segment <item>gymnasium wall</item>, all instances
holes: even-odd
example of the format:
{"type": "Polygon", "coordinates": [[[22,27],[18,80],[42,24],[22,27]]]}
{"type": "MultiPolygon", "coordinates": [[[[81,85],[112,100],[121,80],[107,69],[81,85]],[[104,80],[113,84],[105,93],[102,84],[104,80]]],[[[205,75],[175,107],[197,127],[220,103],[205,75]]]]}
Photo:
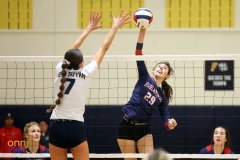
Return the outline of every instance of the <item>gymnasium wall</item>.
{"type": "MultiPolygon", "coordinates": [[[[94,55],[99,48],[105,36],[107,35],[111,21],[108,20],[108,13],[112,13],[117,14],[121,8],[128,10],[132,13],[137,7],[147,7],[154,13],[154,19],[152,25],[147,30],[144,46],[143,53],[147,55],[172,54],[176,55],[189,54],[239,54],[240,47],[238,42],[240,38],[240,2],[237,0],[229,0],[211,1],[211,8],[207,0],[196,0],[190,5],[191,0],[182,0],[178,1],[168,0],[94,0],[89,1],[79,0],[73,0],[69,1],[61,0],[24,0],[20,1],[16,0],[2,0],[0,5],[1,9],[0,34],[0,56],[62,56],[75,40],[80,35],[82,31],[81,27],[87,24],[88,13],[95,10],[101,12],[104,16],[102,22],[104,25],[103,29],[95,31],[89,35],[83,44],[81,49],[85,55],[94,55]],[[24,8],[22,2],[26,3],[27,8],[24,8]],[[106,11],[106,5],[110,5],[106,11]],[[202,13],[208,13],[208,15],[203,15],[202,13]],[[12,2],[15,2],[12,9],[12,2]],[[5,13],[12,13],[8,15],[5,13]]],[[[3,95],[0,100],[0,104],[52,104],[54,101],[52,90],[53,83],[55,62],[28,62],[26,63],[4,62],[0,64],[1,68],[0,73],[0,82],[4,87],[0,89],[0,94],[3,95]]],[[[240,79],[240,65],[239,61],[235,61],[234,80],[235,91],[204,91],[204,61],[170,61],[176,73],[167,81],[173,86],[174,92],[174,97],[172,105],[240,105],[240,84],[238,83],[240,79]]],[[[130,96],[137,79],[136,64],[133,62],[103,62],[100,70],[92,82],[91,89],[88,97],[87,104],[110,105],[126,103],[130,96]]],[[[139,30],[132,23],[120,29],[106,55],[133,55],[139,30]]],[[[157,62],[147,62],[149,73],[157,62]]]]}
{"type": "MultiPolygon", "coordinates": [[[[201,106],[197,107],[191,106],[177,106],[169,108],[172,117],[176,119],[179,125],[171,132],[164,129],[162,120],[158,112],[155,112],[151,121],[151,131],[153,134],[155,148],[162,147],[171,153],[199,153],[200,149],[210,144],[210,140],[213,134],[214,127],[219,126],[226,126],[231,134],[232,144],[232,149],[236,154],[240,154],[240,133],[238,121],[240,112],[240,107],[218,106],[214,107],[210,106],[201,106]]],[[[85,125],[90,151],[92,153],[120,153],[120,151],[116,141],[118,125],[123,115],[121,108],[123,106],[107,106],[104,105],[100,106],[86,106],[85,119],[85,125]]],[[[36,105],[32,106],[32,105],[10,105],[6,106],[0,106],[1,110],[0,115],[0,128],[3,124],[3,120],[7,113],[11,113],[15,118],[15,125],[22,129],[25,124],[31,121],[39,122],[41,120],[45,120],[49,123],[49,116],[51,116],[44,111],[50,106],[36,105]]]]}

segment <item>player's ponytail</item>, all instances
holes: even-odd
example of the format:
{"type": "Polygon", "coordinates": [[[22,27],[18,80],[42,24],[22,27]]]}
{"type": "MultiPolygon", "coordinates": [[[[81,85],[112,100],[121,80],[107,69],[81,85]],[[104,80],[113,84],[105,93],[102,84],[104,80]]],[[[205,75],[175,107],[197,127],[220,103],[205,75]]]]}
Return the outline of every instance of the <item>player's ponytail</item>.
{"type": "Polygon", "coordinates": [[[162,83],[162,89],[166,98],[168,102],[168,103],[172,100],[172,96],[173,92],[172,88],[166,81],[165,79],[162,83]]]}
{"type": "Polygon", "coordinates": [[[51,111],[57,106],[55,105],[60,105],[61,101],[60,99],[63,97],[63,92],[65,88],[64,87],[64,83],[66,82],[66,78],[65,78],[67,73],[66,70],[66,69],[69,65],[69,62],[66,60],[64,60],[62,65],[62,69],[61,74],[62,77],[60,81],[61,81],[61,84],[59,88],[60,90],[61,91],[57,94],[58,98],[55,102],[54,106],[53,104],[49,109],[46,110],[47,113],[53,112],[51,111]]]}
{"type": "Polygon", "coordinates": [[[78,49],[70,49],[65,53],[64,57],[65,61],[64,59],[62,66],[61,77],[62,77],[60,81],[61,81],[61,84],[59,88],[60,90],[61,91],[57,94],[58,98],[55,102],[54,106],[53,104],[49,109],[46,110],[47,113],[53,112],[51,111],[57,106],[55,105],[60,105],[61,101],[61,97],[62,98],[64,93],[63,92],[65,88],[64,87],[64,83],[66,82],[66,78],[65,78],[67,73],[66,68],[69,69],[73,69],[73,68],[77,69],[79,68],[79,64],[83,62],[83,56],[82,52],[78,49]]]}

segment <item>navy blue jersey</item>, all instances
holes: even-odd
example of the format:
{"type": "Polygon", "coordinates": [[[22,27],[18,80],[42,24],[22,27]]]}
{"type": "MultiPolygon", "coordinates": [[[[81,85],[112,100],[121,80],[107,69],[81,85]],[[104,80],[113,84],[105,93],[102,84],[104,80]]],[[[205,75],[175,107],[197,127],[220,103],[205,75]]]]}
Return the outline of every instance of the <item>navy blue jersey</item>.
{"type": "MultiPolygon", "coordinates": [[[[215,154],[214,150],[213,145],[210,145],[200,150],[199,154],[215,154]]],[[[234,152],[229,149],[231,148],[225,147],[222,153],[220,154],[234,154],[234,152]]]]}
{"type": "Polygon", "coordinates": [[[144,61],[137,61],[137,65],[138,69],[139,79],[136,84],[129,102],[125,105],[124,106],[122,110],[130,120],[134,121],[143,122],[149,122],[152,116],[153,110],[154,112],[157,108],[159,110],[163,120],[165,124],[167,123],[170,118],[170,116],[168,108],[168,103],[160,87],[157,86],[155,80],[151,77],[150,76],[148,72],[145,64],[144,61]]]}
{"type": "MultiPolygon", "coordinates": [[[[28,153],[30,152],[29,149],[22,146],[21,146],[17,148],[14,153],[28,153]]],[[[50,158],[13,158],[10,160],[19,160],[17,159],[24,160],[50,160],[50,158]]],[[[49,149],[41,145],[39,145],[39,148],[36,153],[49,153],[49,149]]]]}

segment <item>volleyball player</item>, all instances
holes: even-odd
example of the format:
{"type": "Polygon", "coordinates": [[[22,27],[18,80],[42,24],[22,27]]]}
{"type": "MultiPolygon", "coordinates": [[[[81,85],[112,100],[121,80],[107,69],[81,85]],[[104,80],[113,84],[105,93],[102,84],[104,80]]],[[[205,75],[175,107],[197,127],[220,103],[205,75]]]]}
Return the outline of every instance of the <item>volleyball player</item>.
{"type": "Polygon", "coordinates": [[[116,19],[112,14],[113,25],[104,41],[102,45],[91,61],[87,66],[83,67],[83,55],[79,49],[84,40],[90,32],[101,27],[98,23],[101,17],[101,15],[97,13],[90,14],[90,21],[88,26],[79,37],[72,46],[72,48],[65,53],[64,60],[60,61],[56,68],[57,76],[54,82],[54,89],[56,100],[55,105],[51,106],[47,112],[53,111],[51,117],[50,116],[51,122],[49,128],[49,143],[50,155],[52,160],[67,160],[68,147],[73,155],[74,160],[89,160],[89,152],[88,145],[85,133],[84,124],[84,120],[83,116],[85,109],[85,103],[90,85],[90,81],[98,69],[103,58],[106,52],[110,46],[117,31],[120,28],[125,24],[129,23],[128,21],[130,17],[127,12],[124,16],[122,10],[116,19]]]}
{"type": "MultiPolygon", "coordinates": [[[[24,137],[25,141],[24,142],[24,146],[21,146],[17,148],[14,152],[15,153],[49,153],[49,149],[39,144],[40,140],[41,132],[40,133],[40,128],[38,124],[39,123],[33,122],[29,122],[31,123],[27,123],[24,128],[24,137]]],[[[30,158],[32,159],[26,158],[12,158],[12,160],[18,160],[16,159],[27,160],[48,160],[51,158],[39,158],[35,157],[37,158],[30,158]]]]}
{"type": "MultiPolygon", "coordinates": [[[[139,152],[142,153],[148,153],[153,151],[153,138],[150,130],[150,126],[149,122],[153,113],[158,109],[159,110],[167,130],[171,130],[175,128],[177,124],[175,120],[170,118],[170,116],[168,108],[168,104],[171,98],[172,94],[172,89],[165,80],[169,78],[173,71],[169,63],[165,62],[161,62],[156,65],[152,72],[154,77],[150,77],[150,76],[145,65],[144,61],[137,61],[137,63],[139,78],[136,84],[131,97],[128,103],[124,106],[122,110],[124,113],[123,119],[121,120],[118,131],[118,144],[122,153],[136,153],[136,145],[139,152]],[[158,87],[162,84],[162,88],[158,87]]],[[[146,30],[147,29],[140,29],[138,40],[136,48],[136,55],[142,55],[143,42],[146,30]]]]}
{"type": "Polygon", "coordinates": [[[230,132],[227,130],[228,129],[222,126],[218,126],[220,127],[216,127],[214,130],[213,136],[211,140],[211,144],[208,146],[200,150],[199,154],[234,154],[234,153],[230,148],[231,145],[230,132]]]}

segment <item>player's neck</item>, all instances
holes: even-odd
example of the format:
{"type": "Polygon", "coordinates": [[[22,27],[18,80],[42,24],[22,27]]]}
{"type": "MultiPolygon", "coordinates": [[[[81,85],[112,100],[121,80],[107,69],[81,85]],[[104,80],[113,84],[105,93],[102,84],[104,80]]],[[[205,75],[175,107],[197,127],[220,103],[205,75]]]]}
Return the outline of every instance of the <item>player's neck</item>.
{"type": "Polygon", "coordinates": [[[12,125],[5,125],[5,127],[8,129],[10,129],[14,126],[12,125]]]}
{"type": "Polygon", "coordinates": [[[161,86],[163,80],[159,78],[154,78],[155,81],[157,86],[161,86]]]}
{"type": "Polygon", "coordinates": [[[34,142],[29,144],[28,142],[28,147],[27,148],[29,149],[30,153],[36,153],[39,147],[39,142],[34,142]]]}
{"type": "Polygon", "coordinates": [[[214,153],[217,154],[221,154],[222,153],[224,149],[224,145],[214,145],[214,149],[213,147],[214,151],[214,153]]]}

